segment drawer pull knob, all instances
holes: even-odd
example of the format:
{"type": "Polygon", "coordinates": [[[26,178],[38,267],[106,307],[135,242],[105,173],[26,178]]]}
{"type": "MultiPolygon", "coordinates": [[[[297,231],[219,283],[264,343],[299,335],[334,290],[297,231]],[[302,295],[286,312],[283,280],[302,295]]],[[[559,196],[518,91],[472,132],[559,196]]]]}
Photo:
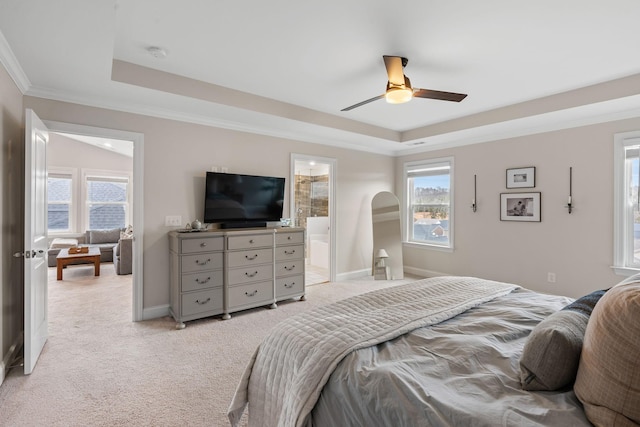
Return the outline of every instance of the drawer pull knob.
{"type": "Polygon", "coordinates": [[[294,285],[295,287],[295,282],[293,282],[290,284],[284,283],[284,287],[289,289],[293,287],[294,285]]]}
{"type": "Polygon", "coordinates": [[[290,266],[292,267],[284,266],[284,268],[285,270],[290,271],[294,270],[295,269],[295,265],[290,266]]]}
{"type": "Polygon", "coordinates": [[[198,278],[195,279],[195,281],[199,284],[204,284],[210,281],[211,279],[211,277],[207,277],[206,279],[202,280],[198,278]]]}
{"type": "Polygon", "coordinates": [[[208,259],[204,261],[197,260],[195,261],[197,265],[203,266],[204,265],[208,264],[210,261],[211,263],[211,259],[208,259]]]}
{"type": "Polygon", "coordinates": [[[207,245],[207,243],[205,242],[203,242],[199,245],[202,247],[206,247],[207,245]]]}
{"type": "Polygon", "coordinates": [[[251,244],[255,243],[254,242],[254,240],[252,239],[248,242],[251,244]]]}
{"type": "Polygon", "coordinates": [[[259,290],[255,290],[251,292],[245,292],[245,295],[249,297],[252,297],[256,295],[258,291],[259,290]]]}
{"type": "Polygon", "coordinates": [[[258,256],[258,254],[256,254],[252,256],[246,255],[245,254],[245,258],[248,260],[255,260],[258,256]]]}
{"type": "Polygon", "coordinates": [[[286,255],[293,255],[295,252],[295,250],[288,251],[286,250],[284,251],[286,255]]]}
{"type": "Polygon", "coordinates": [[[197,300],[196,299],[196,303],[200,304],[201,305],[207,304],[211,299],[210,297],[203,301],[197,300]]]}
{"type": "Polygon", "coordinates": [[[288,236],[287,239],[290,240],[293,238],[290,236],[288,236]]]}
{"type": "Polygon", "coordinates": [[[253,277],[257,275],[258,273],[258,271],[254,271],[253,273],[245,272],[245,275],[249,277],[253,277]]]}

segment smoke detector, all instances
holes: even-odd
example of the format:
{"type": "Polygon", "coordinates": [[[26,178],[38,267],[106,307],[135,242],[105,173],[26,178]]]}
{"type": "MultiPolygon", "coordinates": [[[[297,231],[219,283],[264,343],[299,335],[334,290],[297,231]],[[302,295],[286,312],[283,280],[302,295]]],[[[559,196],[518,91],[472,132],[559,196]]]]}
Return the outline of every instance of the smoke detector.
{"type": "Polygon", "coordinates": [[[148,53],[152,56],[156,58],[161,59],[165,58],[167,56],[167,52],[163,48],[154,46],[151,46],[146,49],[148,53]]]}

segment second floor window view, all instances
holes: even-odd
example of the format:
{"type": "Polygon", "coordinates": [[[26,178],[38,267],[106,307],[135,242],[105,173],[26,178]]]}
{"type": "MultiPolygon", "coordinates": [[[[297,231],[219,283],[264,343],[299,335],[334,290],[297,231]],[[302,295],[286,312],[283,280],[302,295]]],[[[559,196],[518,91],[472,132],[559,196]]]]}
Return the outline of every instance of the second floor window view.
{"type": "Polygon", "coordinates": [[[615,190],[614,197],[614,268],[619,269],[630,269],[627,273],[636,272],[640,267],[640,195],[639,191],[640,183],[640,132],[632,132],[615,136],[614,175],[615,190]]]}
{"type": "Polygon", "coordinates": [[[49,173],[47,182],[48,214],[48,229],[51,231],[63,232],[72,230],[71,214],[72,212],[72,196],[73,192],[72,181],[72,176],[65,174],[49,173]]]}
{"type": "Polygon", "coordinates": [[[128,205],[128,180],[124,179],[105,177],[86,177],[86,210],[88,229],[101,229],[120,228],[125,227],[127,223],[128,205]]]}
{"type": "Polygon", "coordinates": [[[453,159],[448,158],[416,162],[405,163],[405,177],[407,208],[407,242],[426,244],[449,248],[453,247],[452,233],[453,229],[452,214],[452,182],[451,178],[453,166],[453,159]]]}
{"type": "Polygon", "coordinates": [[[49,171],[47,185],[48,211],[48,232],[54,234],[81,233],[87,230],[122,228],[126,227],[130,222],[129,218],[131,193],[130,177],[117,171],[85,171],[81,173],[70,168],[68,173],[63,169],[49,171]]]}

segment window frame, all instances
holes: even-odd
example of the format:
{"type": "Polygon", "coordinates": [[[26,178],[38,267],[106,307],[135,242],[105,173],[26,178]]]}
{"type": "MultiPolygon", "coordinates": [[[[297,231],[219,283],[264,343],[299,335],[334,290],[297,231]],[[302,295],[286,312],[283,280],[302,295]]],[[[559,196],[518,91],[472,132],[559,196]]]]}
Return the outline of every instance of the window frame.
{"type": "Polygon", "coordinates": [[[640,146],[640,131],[615,134],[614,138],[614,240],[613,269],[617,275],[628,276],[640,272],[640,263],[633,264],[633,247],[634,243],[633,230],[633,209],[631,205],[627,203],[627,174],[629,173],[626,166],[626,154],[625,149],[630,146],[640,146]]]}
{"type": "MultiPolygon", "coordinates": [[[[68,177],[71,181],[71,199],[69,203],[69,228],[66,230],[51,230],[47,225],[47,235],[67,235],[72,233],[76,230],[77,220],[77,185],[78,187],[77,178],[77,170],[73,168],[57,167],[47,167],[47,180],[52,175],[60,177],[68,177]]],[[[47,206],[50,203],[47,199],[47,206]]],[[[47,195],[48,193],[48,187],[47,189],[47,195]]]]}
{"type": "Polygon", "coordinates": [[[454,216],[455,212],[454,181],[454,156],[444,157],[405,162],[403,168],[403,217],[405,224],[403,228],[403,241],[405,246],[449,252],[454,252],[454,216]],[[433,168],[447,164],[449,169],[449,238],[447,244],[438,244],[431,242],[410,240],[411,233],[410,228],[413,224],[413,213],[410,205],[411,201],[411,197],[409,183],[409,178],[421,169],[426,169],[433,168]]]}
{"type": "Polygon", "coordinates": [[[92,180],[97,180],[106,181],[110,180],[117,181],[127,180],[127,188],[126,201],[117,203],[124,205],[125,213],[125,222],[124,227],[131,223],[132,183],[132,174],[125,171],[86,169],[82,169],[82,188],[81,193],[82,219],[83,225],[85,230],[89,230],[90,219],[89,216],[89,206],[90,202],[88,199],[88,182],[92,180]]]}

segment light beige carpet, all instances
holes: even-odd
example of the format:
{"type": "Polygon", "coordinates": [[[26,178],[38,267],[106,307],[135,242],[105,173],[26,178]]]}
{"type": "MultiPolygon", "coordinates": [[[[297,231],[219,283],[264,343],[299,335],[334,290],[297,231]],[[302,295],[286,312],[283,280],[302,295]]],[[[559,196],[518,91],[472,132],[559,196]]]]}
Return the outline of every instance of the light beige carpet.
{"type": "Polygon", "coordinates": [[[229,426],[226,412],[240,377],[253,351],[270,328],[287,317],[364,292],[415,280],[391,281],[358,280],[316,285],[307,288],[307,301],[289,301],[280,303],[277,309],[260,308],[233,314],[229,321],[212,318],[189,322],[185,330],[176,330],[174,321],[170,317],[132,323],[131,276],[116,276],[111,264],[104,264],[99,279],[94,278],[92,267],[77,266],[66,269],[63,281],[55,281],[55,269],[50,269],[49,296],[49,339],[33,373],[24,377],[21,367],[11,369],[0,389],[0,426],[229,426]]]}

